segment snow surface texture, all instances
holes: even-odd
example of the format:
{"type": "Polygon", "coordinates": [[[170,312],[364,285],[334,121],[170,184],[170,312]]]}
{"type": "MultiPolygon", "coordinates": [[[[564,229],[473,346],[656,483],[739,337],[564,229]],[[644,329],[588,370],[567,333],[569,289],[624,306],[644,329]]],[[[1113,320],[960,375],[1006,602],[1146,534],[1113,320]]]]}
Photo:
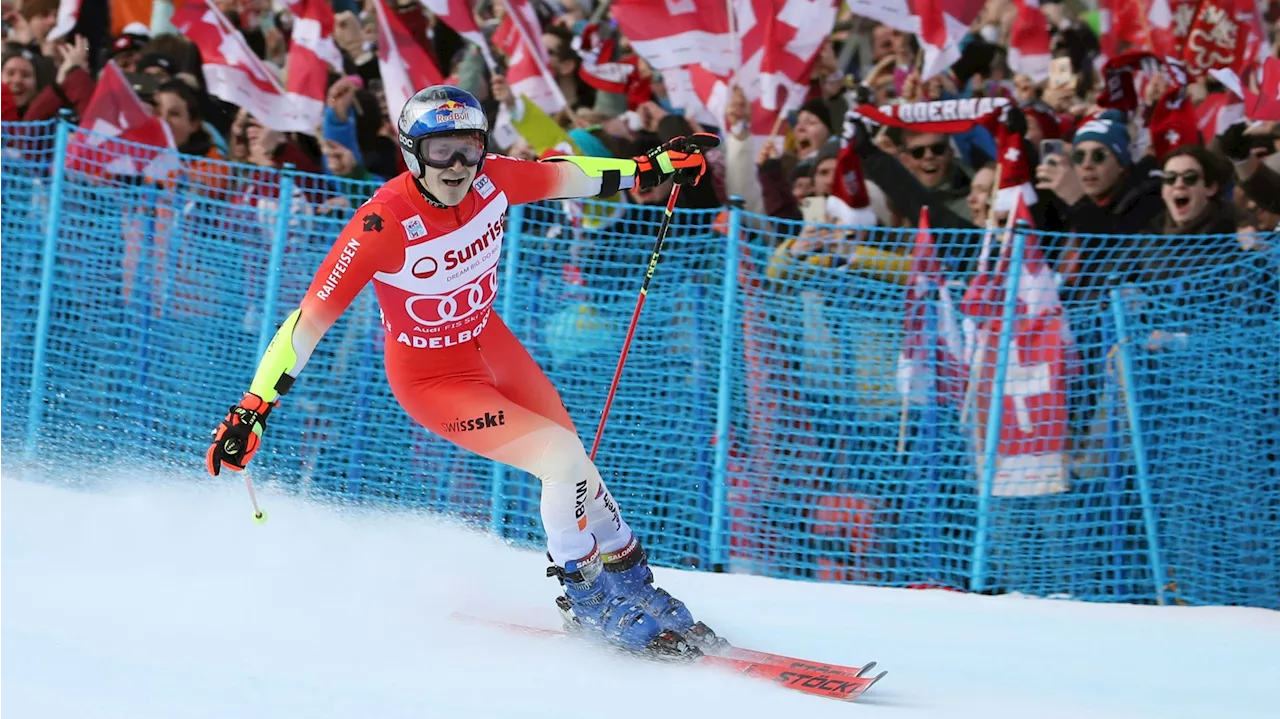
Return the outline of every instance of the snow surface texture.
{"type": "Polygon", "coordinates": [[[687,601],[701,618],[742,645],[852,665],[875,659],[890,674],[855,705],[806,696],[707,668],[652,665],[615,656],[574,641],[527,637],[449,619],[454,610],[554,626],[556,583],[544,577],[542,557],[427,516],[336,509],[264,491],[269,523],[254,525],[242,485],[157,482],[88,489],[4,479],[2,504],[3,634],[3,715],[7,718],[408,717],[767,717],[1159,717],[1276,717],[1275,682],[1280,672],[1280,612],[1233,608],[1155,608],[844,586],[656,569],[658,582],[687,601]]]}

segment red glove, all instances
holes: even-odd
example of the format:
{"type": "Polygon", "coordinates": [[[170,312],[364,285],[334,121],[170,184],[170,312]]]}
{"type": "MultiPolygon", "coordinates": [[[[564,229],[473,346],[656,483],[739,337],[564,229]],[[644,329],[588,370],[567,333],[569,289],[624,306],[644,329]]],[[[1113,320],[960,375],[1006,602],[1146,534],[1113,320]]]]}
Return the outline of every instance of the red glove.
{"type": "Polygon", "coordinates": [[[253,393],[246,393],[238,405],[230,407],[228,414],[213,433],[213,443],[206,454],[206,466],[211,475],[218,475],[223,465],[235,471],[242,471],[259,448],[268,413],[277,403],[268,403],[253,393]]]}
{"type": "Polygon", "coordinates": [[[717,147],[720,142],[717,136],[707,133],[697,133],[693,135],[676,137],[643,155],[633,158],[637,164],[637,184],[639,189],[645,190],[658,186],[672,176],[678,184],[696,184],[706,172],[706,165],[702,150],[717,147]]]}

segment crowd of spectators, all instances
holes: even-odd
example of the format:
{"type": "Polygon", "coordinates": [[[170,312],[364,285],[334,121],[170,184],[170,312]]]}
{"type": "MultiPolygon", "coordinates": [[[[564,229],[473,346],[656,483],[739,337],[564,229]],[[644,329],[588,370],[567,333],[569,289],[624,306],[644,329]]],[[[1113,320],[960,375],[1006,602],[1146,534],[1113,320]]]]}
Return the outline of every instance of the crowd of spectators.
{"type": "MultiPolygon", "coordinates": [[[[807,99],[777,125],[778,144],[751,135],[751,105],[742,87],[730,87],[722,127],[700,124],[670,102],[660,73],[638,58],[639,83],[624,94],[603,90],[584,76],[575,41],[587,26],[615,27],[574,0],[535,0],[550,70],[569,107],[552,115],[512,91],[498,46],[487,48],[498,60],[495,72],[477,47],[430,13],[420,0],[385,0],[448,81],[473,93],[489,112],[492,151],[532,160],[560,152],[630,158],[679,135],[713,131],[724,143],[709,154],[710,180],[680,193],[689,218],[709,218],[738,197],[750,215],[743,228],[766,246],[760,274],[780,292],[792,277],[846,271],[899,286],[909,283],[912,234],[925,208],[949,277],[963,284],[977,273],[984,229],[1005,221],[992,210],[998,175],[997,140],[986,126],[951,134],[862,125],[850,119],[851,102],[876,105],[982,97],[1005,97],[1021,111],[1037,200],[1030,208],[1063,303],[1072,319],[1089,317],[1114,279],[1157,283],[1212,265],[1262,265],[1270,286],[1239,288],[1237,274],[1220,288],[1255,304],[1236,311],[1274,308],[1275,231],[1280,229],[1280,123],[1241,121],[1175,144],[1153,141],[1149,114],[1130,116],[1100,107],[1099,36],[1077,2],[1040,1],[1052,40],[1055,73],[1040,83],[1010,70],[1008,46],[1017,5],[1011,0],[990,0],[961,44],[962,55],[946,72],[921,82],[922,49],[916,36],[851,14],[842,0],[838,18],[812,65],[807,99]],[[851,218],[830,214],[841,149],[851,145],[862,163],[869,205],[851,218]]],[[[322,123],[311,133],[272,131],[250,113],[208,93],[199,50],[171,24],[171,0],[85,1],[75,30],[52,41],[60,0],[4,0],[3,120],[46,121],[69,109],[74,120],[83,114],[106,62],[116,63],[135,92],[167,125],[187,167],[219,193],[235,193],[237,180],[269,197],[268,181],[218,163],[223,159],[269,171],[289,166],[339,180],[380,182],[405,171],[379,71],[376,0],[332,0],[343,72],[331,72],[322,123]],[[138,18],[123,24],[105,9],[131,6],[138,18]]],[[[287,77],[293,18],[285,3],[266,0],[216,0],[215,4],[280,81],[287,77]]],[[[576,208],[575,231],[650,235],[649,207],[666,202],[669,185],[627,192],[576,208]]],[[[1073,389],[1073,412],[1092,405],[1106,344],[1087,326],[1075,327],[1087,367],[1073,389]]],[[[365,200],[369,185],[339,182],[308,189],[314,204],[342,214],[365,200]]],[[[490,38],[503,18],[503,1],[475,0],[474,20],[490,38]]],[[[1227,90],[1209,77],[1192,78],[1186,95],[1195,106],[1227,90]]],[[[1141,88],[1143,108],[1150,111],[1168,84],[1156,75],[1141,88]]],[[[1279,49],[1280,12],[1272,2],[1264,47],[1279,49]]],[[[702,232],[724,231],[720,220],[689,219],[702,232]]],[[[617,61],[632,54],[623,36],[617,61]]],[[[892,386],[892,369],[879,379],[892,386]]],[[[873,330],[860,327],[863,343],[873,330]]]]}

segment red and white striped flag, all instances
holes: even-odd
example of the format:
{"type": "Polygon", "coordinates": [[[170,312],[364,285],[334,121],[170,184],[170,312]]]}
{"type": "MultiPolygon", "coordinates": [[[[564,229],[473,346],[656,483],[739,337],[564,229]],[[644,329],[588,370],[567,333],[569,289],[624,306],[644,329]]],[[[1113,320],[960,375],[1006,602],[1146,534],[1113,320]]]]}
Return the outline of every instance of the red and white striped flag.
{"type": "Polygon", "coordinates": [[[227,102],[243,107],[267,128],[283,132],[315,132],[314,116],[308,116],[309,98],[283,90],[273,72],[251,51],[243,37],[214,6],[211,1],[188,0],[172,17],[172,23],[179,32],[198,47],[204,62],[203,71],[209,93],[227,102]]]}
{"type": "Polygon", "coordinates": [[[420,0],[425,8],[464,38],[479,48],[490,70],[496,69],[496,65],[485,36],[478,26],[472,13],[472,0],[420,0]]]}
{"type": "Polygon", "coordinates": [[[68,164],[71,169],[98,175],[134,176],[143,175],[156,180],[166,179],[178,166],[178,155],[165,151],[176,150],[176,144],[167,123],[155,116],[150,108],[138,98],[122,72],[113,61],[104,66],[76,133],[68,141],[68,164]],[[149,146],[153,149],[125,145],[124,142],[149,146]]]}
{"type": "Polygon", "coordinates": [[[314,127],[322,122],[328,84],[328,69],[332,68],[340,74],[343,70],[342,56],[333,40],[334,13],[328,0],[286,0],[295,17],[291,38],[288,59],[288,74],[285,88],[287,92],[294,95],[300,104],[300,111],[312,120],[314,127]]]}
{"type": "Polygon", "coordinates": [[[549,56],[542,42],[542,37],[536,12],[527,0],[503,0],[508,10],[493,36],[493,43],[507,58],[507,80],[514,94],[528,98],[550,115],[567,108],[568,103],[548,67],[549,56]]]}
{"type": "Polygon", "coordinates": [[[1039,6],[1039,0],[1017,0],[1017,14],[1011,27],[1008,51],[1008,65],[1013,72],[1025,74],[1035,82],[1042,82],[1048,78],[1051,58],[1051,39],[1047,21],[1039,6]]]}
{"type": "Polygon", "coordinates": [[[425,51],[409,34],[395,13],[386,8],[383,0],[374,0],[379,33],[377,46],[379,70],[385,93],[389,118],[393,123],[397,121],[405,104],[417,91],[426,87],[443,83],[443,77],[439,69],[425,51]]]}

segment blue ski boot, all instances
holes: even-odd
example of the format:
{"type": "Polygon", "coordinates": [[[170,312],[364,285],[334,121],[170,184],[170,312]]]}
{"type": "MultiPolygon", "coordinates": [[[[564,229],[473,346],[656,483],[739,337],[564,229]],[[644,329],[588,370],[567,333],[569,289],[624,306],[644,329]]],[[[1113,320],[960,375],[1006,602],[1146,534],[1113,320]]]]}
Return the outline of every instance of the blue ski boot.
{"type": "Polygon", "coordinates": [[[565,594],[555,599],[568,631],[594,634],[625,651],[655,658],[674,660],[692,660],[701,656],[701,652],[676,632],[667,630],[651,615],[631,600],[613,591],[604,577],[600,551],[596,547],[586,558],[566,563],[563,568],[554,564],[547,571],[548,576],[556,577],[564,587],[565,594]]]}
{"type": "Polygon", "coordinates": [[[633,602],[658,621],[662,629],[676,632],[707,654],[715,654],[728,648],[728,643],[719,637],[704,623],[695,621],[685,604],[672,596],[665,590],[654,586],[654,576],[648,563],[646,553],[634,535],[626,547],[603,557],[605,574],[614,594],[620,595],[633,602]]]}

